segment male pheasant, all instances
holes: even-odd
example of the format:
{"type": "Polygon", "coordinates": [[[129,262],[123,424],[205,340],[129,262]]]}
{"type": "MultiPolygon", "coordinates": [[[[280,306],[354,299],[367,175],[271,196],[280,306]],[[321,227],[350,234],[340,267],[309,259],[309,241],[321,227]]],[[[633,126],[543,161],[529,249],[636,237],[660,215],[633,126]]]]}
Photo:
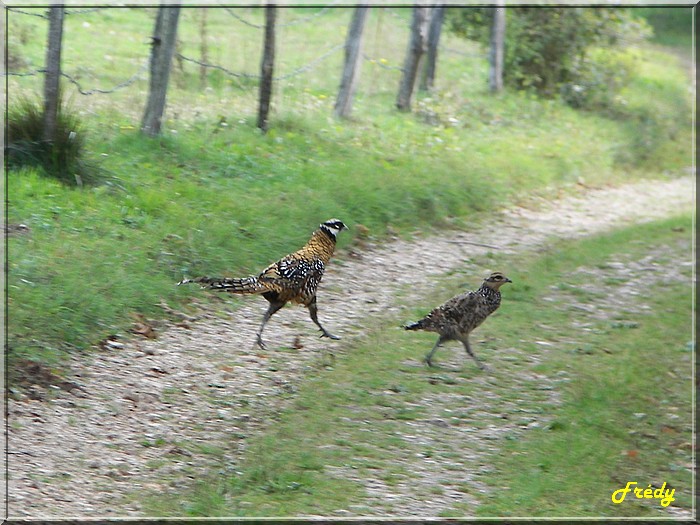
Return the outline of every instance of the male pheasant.
{"type": "Polygon", "coordinates": [[[326,266],[334,252],[337,234],[348,227],[339,219],[331,219],[321,224],[308,241],[301,249],[271,264],[258,275],[241,278],[219,278],[201,277],[194,279],[184,279],[178,285],[196,282],[206,289],[237,294],[260,294],[270,303],[268,309],[264,315],[261,325],[257,333],[256,343],[262,348],[266,348],[262,338],[263,329],[273,314],[290,302],[307,306],[312,320],[319,328],[322,333],[321,337],[328,337],[335,340],[340,338],[328,332],[320,323],[317,316],[316,292],[326,266]]]}

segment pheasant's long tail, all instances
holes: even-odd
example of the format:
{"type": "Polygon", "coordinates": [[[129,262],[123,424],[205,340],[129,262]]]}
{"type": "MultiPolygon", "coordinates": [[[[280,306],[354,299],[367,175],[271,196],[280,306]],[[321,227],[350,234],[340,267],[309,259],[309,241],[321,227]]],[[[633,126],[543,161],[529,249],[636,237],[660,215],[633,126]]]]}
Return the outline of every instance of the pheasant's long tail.
{"type": "Polygon", "coordinates": [[[202,277],[194,279],[185,279],[179,282],[178,285],[193,283],[200,284],[201,287],[210,290],[219,291],[237,294],[257,294],[266,292],[269,289],[254,276],[243,278],[220,278],[202,277]]]}

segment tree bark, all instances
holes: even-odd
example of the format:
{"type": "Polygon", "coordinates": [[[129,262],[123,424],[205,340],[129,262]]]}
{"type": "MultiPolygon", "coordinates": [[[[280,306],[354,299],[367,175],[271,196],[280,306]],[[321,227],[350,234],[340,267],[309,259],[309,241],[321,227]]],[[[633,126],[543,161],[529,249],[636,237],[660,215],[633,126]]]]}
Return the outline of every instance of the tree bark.
{"type": "Polygon", "coordinates": [[[505,39],[506,18],[503,0],[497,2],[498,7],[494,8],[493,22],[491,30],[491,36],[489,62],[490,66],[489,71],[489,90],[494,93],[501,91],[503,87],[503,63],[505,39]]]}
{"type": "MultiPolygon", "coordinates": [[[[208,8],[200,8],[200,62],[204,63],[208,63],[207,24],[207,16],[208,8]]],[[[206,80],[207,73],[207,69],[203,64],[200,68],[200,83],[202,88],[206,87],[207,79],[206,80]]]]}
{"type": "Polygon", "coordinates": [[[430,7],[419,7],[415,6],[413,10],[411,33],[407,54],[405,59],[401,81],[396,103],[396,107],[401,111],[410,111],[411,107],[411,100],[413,93],[420,62],[426,51],[427,35],[430,7]]]}
{"type": "Polygon", "coordinates": [[[432,90],[434,86],[438,51],[438,46],[444,19],[445,6],[437,6],[433,9],[428,34],[426,63],[420,89],[426,91],[432,90]]]}
{"type": "Polygon", "coordinates": [[[173,55],[175,47],[178,21],[181,7],[161,6],[158,11],[152,42],[152,46],[150,62],[150,73],[149,94],[140,130],[151,137],[160,134],[173,55]]]}
{"type": "Polygon", "coordinates": [[[271,97],[272,97],[274,62],[275,56],[275,33],[276,17],[277,13],[275,5],[271,4],[266,6],[265,11],[266,24],[265,24],[264,47],[261,69],[261,78],[259,94],[259,107],[257,125],[264,133],[268,130],[268,120],[271,97]]]}
{"type": "Polygon", "coordinates": [[[54,141],[56,132],[58,114],[60,103],[60,85],[61,63],[62,38],[64,15],[64,8],[60,6],[54,6],[49,9],[49,23],[48,40],[46,56],[46,70],[44,84],[43,140],[54,141]]]}
{"type": "Polygon", "coordinates": [[[334,110],[337,117],[342,118],[348,118],[351,112],[356,85],[360,70],[363,32],[367,14],[369,7],[365,6],[360,6],[355,9],[347,34],[345,48],[345,59],[343,72],[339,91],[334,110]]]}

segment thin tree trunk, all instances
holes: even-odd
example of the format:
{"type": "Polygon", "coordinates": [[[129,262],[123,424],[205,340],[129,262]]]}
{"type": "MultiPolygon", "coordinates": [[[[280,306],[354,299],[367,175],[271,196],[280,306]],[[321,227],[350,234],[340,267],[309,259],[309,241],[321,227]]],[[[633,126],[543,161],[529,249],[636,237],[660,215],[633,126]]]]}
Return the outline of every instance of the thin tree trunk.
{"type": "Polygon", "coordinates": [[[277,11],[275,5],[266,5],[265,12],[266,23],[265,26],[264,47],[263,56],[261,67],[261,78],[259,94],[259,107],[257,125],[264,133],[268,130],[268,120],[271,97],[272,97],[274,62],[275,56],[275,28],[277,11]]]}
{"type": "Polygon", "coordinates": [[[402,77],[396,103],[397,108],[401,111],[410,111],[411,107],[411,102],[420,61],[426,51],[427,35],[430,7],[413,7],[413,13],[411,31],[411,36],[406,57],[404,64],[402,77]]]}
{"type": "Polygon", "coordinates": [[[491,37],[489,62],[490,66],[489,71],[489,88],[491,92],[498,92],[502,90],[503,86],[503,64],[505,37],[506,20],[505,9],[503,6],[503,0],[497,2],[498,7],[494,8],[493,24],[491,30],[491,37]]]}
{"type": "Polygon", "coordinates": [[[367,14],[369,7],[365,6],[355,8],[346,39],[344,67],[339,91],[334,110],[337,117],[342,118],[348,118],[351,112],[356,85],[359,74],[363,32],[367,14]]]}
{"type": "Polygon", "coordinates": [[[60,102],[60,84],[62,39],[64,12],[63,6],[54,6],[49,9],[49,27],[46,57],[46,69],[44,85],[43,139],[47,141],[54,141],[56,132],[58,114],[60,102]]]}
{"type": "Polygon", "coordinates": [[[160,134],[165,105],[169,78],[176,40],[177,28],[180,11],[180,7],[161,6],[158,11],[152,42],[152,46],[150,62],[150,73],[149,94],[140,130],[151,137],[160,134]]]}
{"type": "MultiPolygon", "coordinates": [[[[207,12],[208,8],[200,8],[200,62],[204,63],[208,63],[207,24],[207,12]]],[[[207,69],[203,64],[200,68],[200,83],[202,87],[206,87],[206,81],[207,69]]]]}
{"type": "Polygon", "coordinates": [[[435,78],[438,52],[438,46],[444,19],[445,6],[436,6],[433,10],[430,22],[427,45],[427,52],[426,63],[420,89],[426,91],[433,90],[435,78]]]}

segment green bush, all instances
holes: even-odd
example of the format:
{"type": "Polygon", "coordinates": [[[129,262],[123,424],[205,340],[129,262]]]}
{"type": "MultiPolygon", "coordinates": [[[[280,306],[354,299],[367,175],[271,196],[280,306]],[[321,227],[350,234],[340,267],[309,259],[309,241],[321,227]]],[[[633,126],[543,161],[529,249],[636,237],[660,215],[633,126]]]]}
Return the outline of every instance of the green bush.
{"type": "Polygon", "coordinates": [[[613,49],[594,48],[582,58],[576,62],[572,69],[573,75],[576,80],[565,83],[561,86],[560,91],[563,101],[575,108],[595,110],[606,110],[612,108],[618,99],[621,89],[629,83],[635,69],[635,58],[631,53],[613,49]]]}
{"type": "MultiPolygon", "coordinates": [[[[553,98],[562,94],[565,101],[575,107],[588,107],[607,106],[629,79],[634,64],[619,51],[629,44],[646,38],[651,32],[644,20],[634,18],[632,10],[619,8],[523,7],[508,7],[506,12],[507,19],[504,64],[504,83],[519,90],[533,90],[541,96],[553,98]]],[[[448,18],[449,26],[456,33],[489,45],[493,8],[465,8],[451,11],[448,18]]]]}
{"type": "Polygon", "coordinates": [[[95,164],[85,160],[85,146],[86,134],[79,117],[60,104],[57,119],[57,127],[55,139],[51,141],[43,139],[43,109],[40,103],[25,98],[8,111],[8,141],[7,152],[8,164],[10,168],[40,167],[45,175],[56,179],[68,185],[96,184],[101,178],[101,172],[95,164]]]}

